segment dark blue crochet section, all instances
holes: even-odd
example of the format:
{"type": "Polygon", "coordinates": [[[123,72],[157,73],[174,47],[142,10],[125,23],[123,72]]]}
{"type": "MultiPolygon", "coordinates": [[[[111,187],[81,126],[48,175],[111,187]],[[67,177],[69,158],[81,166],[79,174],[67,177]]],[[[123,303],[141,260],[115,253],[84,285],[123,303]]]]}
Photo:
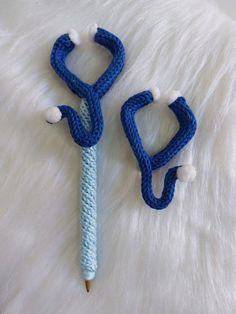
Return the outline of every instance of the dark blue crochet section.
{"type": "Polygon", "coordinates": [[[194,136],[197,126],[196,120],[193,113],[183,97],[178,97],[169,107],[175,114],[179,123],[179,130],[165,148],[153,156],[149,156],[144,149],[135,121],[135,113],[140,109],[153,102],[153,97],[151,91],[144,91],[128,99],[124,104],[121,111],[121,119],[124,130],[133,151],[138,161],[142,176],[141,188],[143,197],[146,203],[151,207],[157,209],[162,209],[167,207],[173,198],[175,189],[175,185],[177,178],[176,174],[178,167],[176,167],[169,169],[165,177],[163,192],[160,198],[157,198],[154,194],[152,188],[152,174],[153,170],[161,168],[169,162],[191,139],[194,136]]]}
{"type": "Polygon", "coordinates": [[[75,45],[70,39],[68,34],[64,34],[57,39],[53,47],[51,54],[51,65],[60,78],[65,82],[71,91],[81,98],[85,98],[88,104],[92,125],[91,132],[87,133],[82,123],[79,116],[75,110],[68,106],[64,105],[58,107],[62,114],[62,118],[67,118],[71,134],[76,143],[84,147],[90,147],[98,143],[103,130],[103,119],[100,101],[112,85],[117,77],[123,69],[125,60],[125,51],[122,42],[114,35],[104,29],[98,28],[94,38],[96,42],[105,47],[110,51],[113,56],[112,62],[98,80],[92,85],[87,84],[74,74],[66,67],[65,60],[67,56],[73,49],[75,45]]]}

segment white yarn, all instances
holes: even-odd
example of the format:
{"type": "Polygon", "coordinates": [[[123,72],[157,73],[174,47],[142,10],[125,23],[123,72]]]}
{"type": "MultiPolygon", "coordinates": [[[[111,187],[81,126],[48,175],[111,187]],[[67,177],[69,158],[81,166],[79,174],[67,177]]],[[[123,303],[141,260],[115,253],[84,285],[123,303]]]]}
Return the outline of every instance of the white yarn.
{"type": "Polygon", "coordinates": [[[169,105],[173,103],[177,98],[182,96],[180,92],[176,90],[173,90],[167,97],[167,102],[169,105]]]}
{"type": "Polygon", "coordinates": [[[58,108],[58,107],[55,106],[53,107],[48,108],[45,112],[45,118],[47,122],[52,123],[56,123],[60,121],[62,116],[61,112],[58,108]]]}
{"type": "Polygon", "coordinates": [[[73,43],[77,46],[80,44],[80,38],[78,33],[75,29],[71,28],[68,32],[69,37],[73,43]]]}
{"type": "Polygon", "coordinates": [[[196,170],[194,166],[190,165],[183,165],[177,169],[177,178],[182,182],[191,182],[195,179],[196,175],[196,170]]]}
{"type": "Polygon", "coordinates": [[[150,89],[152,90],[150,90],[153,96],[153,99],[154,103],[158,103],[160,101],[161,93],[159,88],[155,86],[150,89]]]}

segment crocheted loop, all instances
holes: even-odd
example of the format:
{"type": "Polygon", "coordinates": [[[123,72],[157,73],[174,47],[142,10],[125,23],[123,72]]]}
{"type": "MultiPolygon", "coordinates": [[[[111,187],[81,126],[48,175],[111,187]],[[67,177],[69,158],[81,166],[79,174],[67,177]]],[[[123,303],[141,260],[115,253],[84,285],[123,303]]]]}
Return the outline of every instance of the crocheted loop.
{"type": "Polygon", "coordinates": [[[66,67],[65,60],[69,53],[74,49],[75,45],[68,34],[64,34],[57,39],[53,47],[50,60],[53,68],[58,75],[67,85],[71,91],[81,98],[85,99],[88,105],[88,109],[90,114],[92,127],[90,132],[87,133],[75,110],[68,106],[64,105],[58,107],[62,114],[61,119],[67,118],[71,133],[75,142],[83,147],[90,147],[96,144],[100,139],[103,129],[103,119],[100,101],[112,85],[123,68],[125,60],[125,51],[122,42],[113,34],[101,28],[97,28],[94,38],[95,42],[103,46],[109,50],[113,56],[112,62],[111,63],[106,70],[93,85],[84,82],[66,67]]]}
{"type": "Polygon", "coordinates": [[[135,113],[140,109],[153,102],[153,96],[151,91],[144,91],[137,94],[127,100],[122,107],[121,114],[121,119],[122,125],[131,147],[138,161],[142,176],[141,188],[143,197],[146,203],[151,207],[157,209],[162,209],[167,207],[173,198],[175,189],[175,185],[177,178],[177,171],[178,167],[176,167],[169,169],[165,177],[163,192],[160,198],[157,198],[152,191],[152,171],[160,168],[167,164],[191,139],[195,134],[197,126],[196,120],[193,113],[182,96],[178,96],[173,102],[169,104],[169,108],[173,111],[179,123],[179,130],[164,149],[150,157],[144,149],[135,121],[135,113]]]}

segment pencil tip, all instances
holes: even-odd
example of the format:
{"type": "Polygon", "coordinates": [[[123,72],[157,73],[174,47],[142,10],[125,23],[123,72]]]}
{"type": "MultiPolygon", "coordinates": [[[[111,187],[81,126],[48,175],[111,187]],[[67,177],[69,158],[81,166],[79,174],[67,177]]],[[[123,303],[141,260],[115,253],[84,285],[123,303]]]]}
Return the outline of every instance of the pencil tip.
{"type": "Polygon", "coordinates": [[[91,282],[93,281],[89,280],[85,280],[85,283],[86,291],[89,292],[91,287],[91,282]]]}

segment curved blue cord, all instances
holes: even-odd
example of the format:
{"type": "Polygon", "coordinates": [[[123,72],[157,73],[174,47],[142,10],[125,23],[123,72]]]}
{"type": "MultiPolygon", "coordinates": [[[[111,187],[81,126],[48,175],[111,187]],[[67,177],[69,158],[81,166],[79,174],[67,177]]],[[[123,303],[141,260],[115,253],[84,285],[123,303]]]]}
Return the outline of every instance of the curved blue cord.
{"type": "Polygon", "coordinates": [[[169,162],[191,139],[195,133],[197,125],[194,115],[183,97],[179,97],[172,103],[169,106],[176,116],[179,123],[179,129],[176,134],[164,149],[150,157],[144,149],[135,121],[135,113],[140,109],[153,102],[153,96],[151,91],[145,91],[135,95],[127,100],[122,107],[121,116],[122,125],[131,147],[138,161],[142,176],[141,185],[142,194],[145,201],[149,206],[155,209],[162,209],[167,207],[173,198],[175,189],[175,185],[177,178],[177,171],[178,167],[176,167],[169,169],[165,177],[163,192],[160,198],[157,198],[154,194],[152,188],[152,174],[153,170],[161,168],[169,162]]]}
{"type": "Polygon", "coordinates": [[[113,57],[112,61],[106,70],[93,85],[88,84],[84,82],[67,68],[65,64],[65,60],[67,56],[73,49],[75,45],[70,39],[69,34],[64,34],[57,39],[53,47],[51,55],[51,64],[55,71],[64,82],[65,82],[72,92],[76,94],[77,96],[86,100],[91,119],[91,131],[87,133],[76,111],[71,107],[64,105],[58,107],[62,114],[62,119],[67,118],[71,134],[76,143],[83,147],[90,147],[98,143],[103,130],[103,119],[100,101],[112,85],[123,68],[125,60],[125,51],[122,42],[116,36],[101,28],[98,28],[94,38],[96,42],[105,47],[112,53],[113,57]]]}

